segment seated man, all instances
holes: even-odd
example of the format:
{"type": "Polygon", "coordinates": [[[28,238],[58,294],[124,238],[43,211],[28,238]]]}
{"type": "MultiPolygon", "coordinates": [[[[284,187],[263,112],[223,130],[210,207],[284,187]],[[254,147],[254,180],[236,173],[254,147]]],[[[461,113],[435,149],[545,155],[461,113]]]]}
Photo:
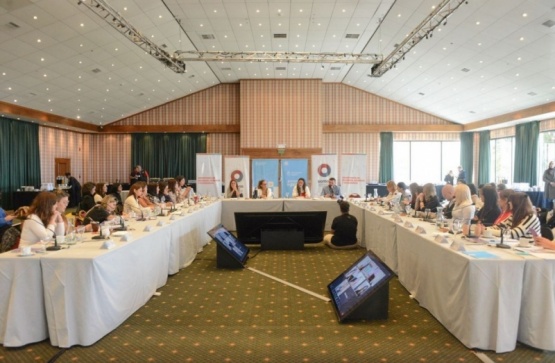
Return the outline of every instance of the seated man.
{"type": "Polygon", "coordinates": [[[321,196],[328,198],[334,198],[336,199],[340,197],[341,192],[339,186],[335,185],[336,179],[332,177],[329,180],[328,185],[322,189],[321,196]]]}
{"type": "Polygon", "coordinates": [[[324,243],[330,247],[336,249],[350,249],[357,248],[357,237],[356,237],[358,221],[355,217],[349,214],[349,203],[344,201],[340,201],[339,206],[342,214],[334,219],[331,226],[333,234],[329,234],[324,237],[324,243]]]}

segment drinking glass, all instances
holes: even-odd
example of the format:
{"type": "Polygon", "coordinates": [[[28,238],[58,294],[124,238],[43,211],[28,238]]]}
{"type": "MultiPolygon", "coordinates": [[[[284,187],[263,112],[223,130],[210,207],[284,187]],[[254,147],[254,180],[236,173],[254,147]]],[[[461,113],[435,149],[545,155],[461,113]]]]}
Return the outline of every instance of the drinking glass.
{"type": "Polygon", "coordinates": [[[461,232],[462,224],[462,220],[458,219],[454,219],[453,222],[453,231],[455,235],[461,232]]]}
{"type": "Polygon", "coordinates": [[[79,236],[78,239],[81,242],[83,242],[83,235],[85,231],[85,226],[81,225],[82,226],[78,226],[76,230],[79,236]]]}
{"type": "Polygon", "coordinates": [[[41,242],[42,248],[41,253],[46,253],[46,248],[48,244],[52,239],[51,237],[45,236],[44,238],[40,239],[40,244],[41,242]]]}

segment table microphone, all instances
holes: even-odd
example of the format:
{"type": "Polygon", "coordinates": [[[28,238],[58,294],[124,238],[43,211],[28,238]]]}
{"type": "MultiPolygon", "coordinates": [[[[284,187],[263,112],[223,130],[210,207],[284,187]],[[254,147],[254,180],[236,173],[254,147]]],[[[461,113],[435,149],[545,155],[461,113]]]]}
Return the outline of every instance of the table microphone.
{"type": "Polygon", "coordinates": [[[61,249],[61,246],[59,246],[56,239],[56,235],[54,233],[53,239],[54,237],[54,246],[50,246],[46,248],[46,250],[51,251],[57,251],[61,249]]]}
{"type": "Polygon", "coordinates": [[[508,245],[504,244],[503,240],[504,236],[505,229],[501,228],[500,227],[501,232],[500,241],[500,243],[495,246],[498,248],[508,249],[511,247],[508,245]]]}

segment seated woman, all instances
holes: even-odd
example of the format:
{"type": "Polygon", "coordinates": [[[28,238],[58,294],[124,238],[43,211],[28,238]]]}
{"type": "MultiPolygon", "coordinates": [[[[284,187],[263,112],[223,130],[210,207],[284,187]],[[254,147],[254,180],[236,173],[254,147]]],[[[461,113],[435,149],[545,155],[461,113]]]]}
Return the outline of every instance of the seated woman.
{"type": "Polygon", "coordinates": [[[94,183],[90,182],[86,182],[88,183],[85,183],[82,189],[82,199],[79,206],[79,211],[85,211],[85,213],[92,208],[96,204],[93,197],[96,191],[96,187],[94,183]]]}
{"type": "Polygon", "coordinates": [[[54,193],[56,197],[56,209],[60,214],[64,224],[64,229],[65,233],[67,233],[69,229],[69,223],[67,218],[65,214],[66,214],[66,210],[68,205],[69,205],[69,194],[62,190],[56,190],[54,193]]]}
{"type": "Polygon", "coordinates": [[[474,218],[476,220],[480,220],[484,226],[489,226],[493,225],[501,213],[501,210],[498,204],[498,194],[495,188],[490,185],[485,185],[481,190],[481,198],[483,206],[476,214],[474,218]]]}
{"type": "Polygon", "coordinates": [[[267,181],[263,179],[258,182],[258,184],[257,188],[253,194],[253,198],[264,199],[272,199],[273,197],[272,191],[271,189],[267,187],[267,181]]]}
{"type": "Polygon", "coordinates": [[[509,196],[508,207],[511,210],[512,214],[504,223],[485,228],[489,230],[491,229],[494,236],[499,236],[503,233],[513,239],[518,239],[522,237],[531,238],[532,234],[528,230],[533,229],[537,235],[541,235],[541,223],[536,213],[536,209],[532,204],[527,194],[523,192],[514,192],[509,196]]]}
{"type": "Polygon", "coordinates": [[[540,246],[546,249],[555,250],[555,242],[544,237],[540,236],[535,236],[537,237],[534,237],[535,244],[538,246],[540,246]]]}
{"type": "Polygon", "coordinates": [[[381,201],[385,203],[392,203],[399,202],[401,198],[401,193],[398,192],[396,183],[392,180],[391,180],[387,182],[386,186],[388,193],[389,194],[385,197],[381,198],[381,201]]]}
{"type": "Polygon", "coordinates": [[[311,196],[310,190],[308,186],[307,187],[306,182],[304,178],[299,178],[296,186],[293,188],[292,195],[293,198],[310,198],[311,196]]]}
{"type": "MultiPolygon", "coordinates": [[[[164,196],[160,197],[160,188],[159,183],[149,183],[147,186],[147,195],[150,202],[162,208],[167,207],[171,207],[171,202],[166,202],[166,198],[164,196]]],[[[164,183],[165,189],[168,186],[164,183]]],[[[144,193],[144,188],[143,191],[144,193]]]]}
{"type": "Polygon", "coordinates": [[[498,204],[500,208],[501,212],[492,225],[504,225],[509,219],[512,214],[512,212],[509,207],[509,199],[510,195],[514,193],[514,190],[510,189],[505,189],[498,192],[498,204]]]}
{"type": "Polygon", "coordinates": [[[435,184],[430,183],[426,183],[422,188],[422,193],[420,193],[417,199],[416,208],[414,208],[418,211],[424,211],[429,208],[431,213],[437,213],[437,209],[440,205],[436,192],[435,184]]]}
{"type": "Polygon", "coordinates": [[[405,202],[405,204],[410,204],[411,209],[416,209],[418,206],[418,202],[417,204],[419,194],[422,193],[422,187],[421,187],[416,183],[411,183],[409,186],[409,190],[411,194],[411,198],[410,202],[405,202]]]}
{"type": "Polygon", "coordinates": [[[177,198],[180,202],[181,201],[194,197],[194,191],[192,187],[188,185],[187,184],[187,179],[183,176],[180,175],[175,178],[177,182],[177,188],[179,192],[179,197],[177,198]]]}
{"type": "Polygon", "coordinates": [[[401,200],[406,204],[410,202],[412,198],[411,192],[407,186],[404,182],[400,182],[398,183],[397,184],[397,192],[401,194],[401,200]]]}
{"type": "Polygon", "coordinates": [[[107,184],[102,182],[96,184],[96,192],[94,195],[94,200],[96,204],[100,203],[107,193],[107,184]]]}
{"type": "Polygon", "coordinates": [[[476,209],[472,201],[470,188],[465,184],[460,183],[455,186],[455,204],[452,211],[452,215],[453,219],[472,220],[474,217],[476,209]]]}
{"type": "Polygon", "coordinates": [[[103,223],[105,221],[114,219],[116,216],[117,199],[111,195],[107,195],[102,199],[100,204],[97,205],[88,211],[84,219],[84,224],[87,231],[91,230],[90,222],[94,221],[99,223],[103,223]]]}
{"type": "Polygon", "coordinates": [[[121,184],[122,183],[115,183],[111,185],[109,190],[109,194],[115,197],[117,201],[117,207],[118,205],[117,211],[118,215],[119,213],[120,215],[123,208],[123,201],[121,195],[123,188],[121,184]]]}
{"type": "Polygon", "coordinates": [[[181,202],[180,195],[181,195],[177,184],[177,180],[175,179],[170,179],[168,182],[168,191],[167,195],[169,196],[170,200],[174,205],[181,202]]]}
{"type": "Polygon", "coordinates": [[[58,235],[63,236],[65,232],[64,227],[64,223],[60,213],[56,210],[56,195],[51,192],[40,192],[35,198],[29,210],[29,214],[23,225],[20,240],[20,246],[30,246],[42,240],[53,238],[58,235]]]}
{"type": "Polygon", "coordinates": [[[244,196],[241,192],[240,194],[239,186],[236,180],[235,179],[231,179],[228,187],[226,191],[226,198],[239,198],[244,196]]]}
{"type": "Polygon", "coordinates": [[[140,181],[135,183],[141,185],[142,191],[141,195],[138,199],[138,204],[143,208],[155,209],[154,208],[156,205],[151,201],[149,196],[148,193],[148,187],[146,182],[140,181]]]}
{"type": "Polygon", "coordinates": [[[144,211],[141,207],[138,201],[144,191],[142,186],[139,182],[135,182],[130,188],[129,194],[124,203],[124,207],[123,212],[129,214],[133,212],[139,215],[142,215],[144,211]]]}
{"type": "Polygon", "coordinates": [[[173,205],[170,197],[168,194],[169,192],[168,183],[164,181],[160,181],[158,184],[159,189],[158,195],[158,199],[159,199],[161,203],[165,203],[169,205],[173,205]]]}

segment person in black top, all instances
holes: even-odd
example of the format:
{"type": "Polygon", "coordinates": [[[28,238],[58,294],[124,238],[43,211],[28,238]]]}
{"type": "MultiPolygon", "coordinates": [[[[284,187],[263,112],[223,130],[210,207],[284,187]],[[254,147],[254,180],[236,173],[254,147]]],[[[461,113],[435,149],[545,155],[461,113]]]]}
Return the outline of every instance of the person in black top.
{"type": "Polygon", "coordinates": [[[460,167],[459,165],[458,170],[457,182],[465,182],[466,180],[466,174],[461,165],[460,167]]]}
{"type": "MultiPolygon", "coordinates": [[[[84,219],[83,224],[86,226],[90,224],[93,221],[100,223],[103,223],[104,221],[113,219],[116,215],[115,213],[117,205],[117,199],[112,195],[107,195],[102,199],[101,203],[96,205],[87,212],[84,219]]],[[[91,229],[86,227],[87,231],[91,229]]]]}
{"type": "Polygon", "coordinates": [[[442,189],[442,195],[444,199],[448,201],[448,204],[444,206],[443,212],[443,216],[447,219],[452,219],[452,211],[455,205],[455,188],[450,184],[446,184],[442,189]]]}
{"type": "Polygon", "coordinates": [[[131,185],[138,181],[143,181],[148,184],[149,180],[149,176],[147,171],[142,169],[141,165],[136,165],[130,175],[130,185],[131,185]]]}
{"type": "Polygon", "coordinates": [[[80,182],[74,177],[70,175],[72,174],[68,172],[65,175],[68,180],[67,184],[69,188],[70,186],[69,193],[69,203],[68,207],[73,207],[78,206],[81,200],[81,186],[80,182]]]}
{"type": "Polygon", "coordinates": [[[324,243],[330,247],[336,249],[345,249],[358,248],[357,239],[356,235],[358,222],[356,218],[349,214],[349,203],[344,201],[338,201],[340,209],[342,214],[333,220],[331,228],[333,233],[329,234],[324,237],[324,243]]]}
{"type": "Polygon", "coordinates": [[[494,223],[501,213],[501,211],[498,205],[498,194],[496,189],[490,185],[487,185],[482,188],[481,193],[481,197],[483,202],[483,206],[476,214],[474,218],[476,220],[480,220],[485,227],[490,226],[494,224],[494,223]]]}
{"type": "Polygon", "coordinates": [[[450,184],[453,185],[454,183],[454,175],[452,170],[451,169],[448,173],[448,174],[445,175],[444,180],[446,184],[450,184]]]}
{"type": "Polygon", "coordinates": [[[82,190],[83,194],[81,203],[79,205],[79,211],[83,211],[87,212],[96,205],[93,196],[94,195],[96,190],[96,186],[95,184],[91,182],[86,182],[88,183],[85,183],[82,190]]]}

